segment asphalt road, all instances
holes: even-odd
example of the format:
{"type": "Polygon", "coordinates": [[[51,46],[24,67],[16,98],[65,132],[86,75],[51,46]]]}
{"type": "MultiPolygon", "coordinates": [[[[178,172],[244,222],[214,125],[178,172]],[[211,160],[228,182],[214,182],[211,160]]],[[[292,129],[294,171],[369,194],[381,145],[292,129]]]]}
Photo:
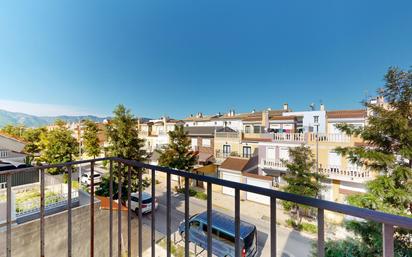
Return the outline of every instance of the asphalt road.
{"type": "MultiPolygon", "coordinates": [[[[278,257],[309,257],[312,249],[313,240],[303,235],[296,231],[277,225],[277,241],[278,257]]],[[[257,228],[258,232],[258,256],[265,257],[270,257],[270,222],[266,219],[258,217],[247,216],[241,213],[241,220],[254,224],[257,228]]],[[[165,189],[158,185],[156,187],[156,196],[159,202],[159,207],[156,212],[156,230],[162,234],[166,235],[166,194],[165,189]]],[[[177,231],[179,225],[184,219],[184,196],[180,194],[176,194],[172,193],[172,208],[171,213],[172,221],[171,228],[173,233],[177,231]]],[[[190,197],[190,216],[201,212],[206,211],[206,201],[190,197]]],[[[217,206],[213,206],[213,209],[232,216],[234,215],[234,210],[233,206],[223,209],[217,206]]],[[[143,222],[146,225],[151,226],[151,216],[150,214],[144,215],[143,222]]],[[[95,170],[101,173],[105,173],[105,169],[100,167],[95,170]]],[[[89,166],[85,166],[82,168],[83,172],[89,170],[89,166]]],[[[150,187],[146,189],[150,194],[150,187]]]]}
{"type": "MultiPolygon", "coordinates": [[[[301,257],[310,256],[311,246],[313,241],[298,232],[279,226],[277,226],[277,238],[278,256],[283,257],[301,257]]],[[[270,225],[269,221],[257,218],[246,216],[241,214],[241,219],[255,225],[258,230],[258,248],[259,252],[258,256],[266,257],[266,256],[270,257],[270,225]]],[[[172,194],[172,208],[171,212],[172,222],[172,232],[177,231],[179,225],[184,219],[184,196],[179,194],[172,194]]],[[[166,196],[165,192],[158,191],[156,195],[159,202],[159,207],[156,212],[156,230],[162,234],[166,234],[166,196]]],[[[194,198],[190,198],[190,215],[193,215],[202,212],[206,210],[206,201],[201,200],[194,198]]],[[[233,211],[213,206],[213,209],[229,215],[233,215],[233,211]]],[[[148,215],[144,215],[143,222],[146,225],[151,226],[151,216],[149,213],[148,215]]]]}

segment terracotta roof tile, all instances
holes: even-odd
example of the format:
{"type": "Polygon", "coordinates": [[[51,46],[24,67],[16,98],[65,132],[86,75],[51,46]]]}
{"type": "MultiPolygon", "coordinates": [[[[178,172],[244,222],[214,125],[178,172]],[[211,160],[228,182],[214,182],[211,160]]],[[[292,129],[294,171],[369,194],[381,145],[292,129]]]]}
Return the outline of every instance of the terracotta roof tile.
{"type": "Polygon", "coordinates": [[[367,114],[366,110],[360,109],[358,110],[346,110],[328,111],[327,114],[328,118],[363,118],[367,116],[367,114]]]}
{"type": "Polygon", "coordinates": [[[271,116],[270,115],[269,120],[293,120],[297,117],[295,116],[271,116]]]}
{"type": "Polygon", "coordinates": [[[243,171],[247,165],[249,161],[250,160],[242,158],[236,157],[228,157],[220,166],[220,168],[225,169],[239,171],[243,171]]]}

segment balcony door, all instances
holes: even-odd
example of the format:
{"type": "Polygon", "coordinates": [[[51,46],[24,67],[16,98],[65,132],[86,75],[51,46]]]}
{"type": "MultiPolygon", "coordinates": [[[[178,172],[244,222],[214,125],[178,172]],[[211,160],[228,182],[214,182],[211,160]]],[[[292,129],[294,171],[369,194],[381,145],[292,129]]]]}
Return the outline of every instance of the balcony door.
{"type": "Polygon", "coordinates": [[[231,145],[223,145],[223,157],[228,157],[230,155],[231,151],[231,145]]]}
{"type": "Polygon", "coordinates": [[[250,146],[243,146],[243,157],[246,158],[251,158],[252,154],[252,150],[250,146]]]}
{"type": "Polygon", "coordinates": [[[337,169],[339,170],[341,166],[341,157],[338,153],[334,151],[330,151],[328,155],[328,163],[329,167],[333,169],[337,169]]]}

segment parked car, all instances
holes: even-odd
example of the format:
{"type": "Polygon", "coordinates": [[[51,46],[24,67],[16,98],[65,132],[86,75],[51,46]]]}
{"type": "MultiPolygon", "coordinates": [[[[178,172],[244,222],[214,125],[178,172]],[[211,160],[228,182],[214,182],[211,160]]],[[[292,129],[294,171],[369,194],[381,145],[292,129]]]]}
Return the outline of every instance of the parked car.
{"type": "MultiPolygon", "coordinates": [[[[146,192],[142,192],[142,212],[143,214],[148,213],[152,211],[152,195],[146,192]]],[[[131,209],[134,210],[137,215],[138,215],[139,207],[139,193],[135,192],[137,193],[131,193],[131,209]]],[[[156,210],[158,206],[158,201],[155,197],[155,207],[154,209],[156,210]]],[[[128,206],[128,202],[126,200],[125,205],[128,206]]]]}
{"type": "MultiPolygon", "coordinates": [[[[85,184],[89,186],[91,185],[91,172],[87,172],[83,173],[80,180],[81,184],[85,184]]],[[[94,172],[94,184],[96,185],[102,183],[102,174],[94,172]]]]}
{"type": "MultiPolygon", "coordinates": [[[[212,210],[212,250],[213,254],[219,257],[235,257],[235,220],[231,216],[212,210]]],[[[207,221],[207,211],[193,216],[189,219],[189,241],[207,250],[207,232],[209,228],[207,221]]],[[[240,223],[240,242],[242,250],[242,257],[254,257],[257,253],[257,230],[255,225],[242,221],[240,223]]],[[[185,222],[183,221],[179,226],[179,233],[185,238],[185,222]]]]}

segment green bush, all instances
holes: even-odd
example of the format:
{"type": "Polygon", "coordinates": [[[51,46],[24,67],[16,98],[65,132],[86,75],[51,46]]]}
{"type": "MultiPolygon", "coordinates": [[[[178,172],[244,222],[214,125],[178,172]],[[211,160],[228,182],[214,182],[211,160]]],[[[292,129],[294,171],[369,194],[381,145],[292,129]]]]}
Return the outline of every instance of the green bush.
{"type": "MultiPolygon", "coordinates": [[[[189,188],[189,196],[194,197],[192,196],[196,196],[197,192],[197,191],[191,188],[189,188]]],[[[185,189],[184,187],[180,188],[179,189],[176,185],[175,190],[177,193],[181,193],[183,194],[185,193],[185,189]]]]}
{"type": "Polygon", "coordinates": [[[199,191],[200,192],[197,192],[195,197],[202,200],[207,200],[207,194],[203,192],[199,191]]]}
{"type": "Polygon", "coordinates": [[[313,224],[309,223],[303,223],[301,224],[303,231],[314,234],[318,233],[317,232],[317,226],[313,224]]]}
{"type": "Polygon", "coordinates": [[[286,222],[287,226],[288,226],[296,230],[300,231],[304,231],[309,233],[316,234],[317,232],[317,226],[313,224],[309,223],[301,222],[303,223],[298,224],[295,220],[289,219],[287,219],[286,222]]]}
{"type": "MultiPolygon", "coordinates": [[[[201,191],[198,191],[192,188],[189,188],[189,195],[190,197],[194,197],[202,200],[206,200],[207,198],[207,194],[201,191]]],[[[184,194],[185,192],[185,188],[178,188],[176,185],[175,190],[176,192],[184,194]]]]}

